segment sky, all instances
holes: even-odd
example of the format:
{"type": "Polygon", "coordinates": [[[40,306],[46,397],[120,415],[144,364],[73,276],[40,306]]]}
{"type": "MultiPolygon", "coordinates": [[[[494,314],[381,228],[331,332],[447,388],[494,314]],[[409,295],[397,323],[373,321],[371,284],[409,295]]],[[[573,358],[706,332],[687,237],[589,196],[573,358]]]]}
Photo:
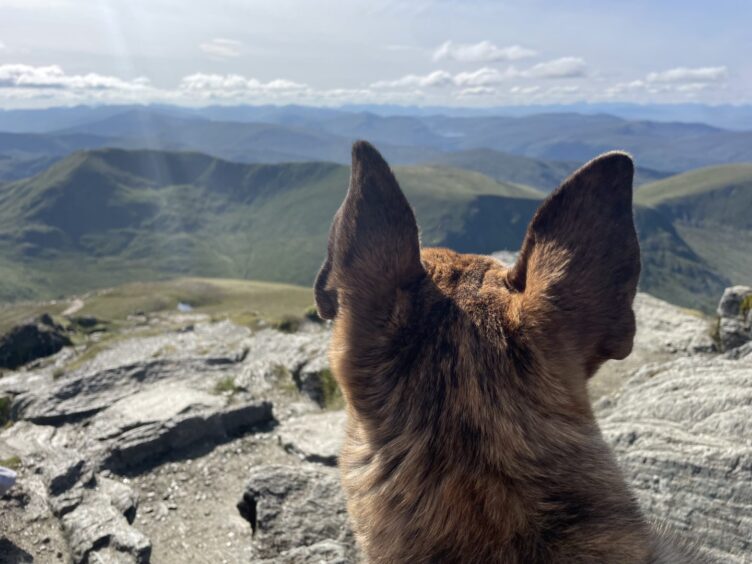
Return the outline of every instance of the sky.
{"type": "Polygon", "coordinates": [[[189,105],[292,103],[312,105],[374,104],[489,106],[598,102],[752,104],[752,2],[745,0],[508,0],[13,0],[0,0],[0,108],[35,107],[89,103],[159,102],[189,105]]]}

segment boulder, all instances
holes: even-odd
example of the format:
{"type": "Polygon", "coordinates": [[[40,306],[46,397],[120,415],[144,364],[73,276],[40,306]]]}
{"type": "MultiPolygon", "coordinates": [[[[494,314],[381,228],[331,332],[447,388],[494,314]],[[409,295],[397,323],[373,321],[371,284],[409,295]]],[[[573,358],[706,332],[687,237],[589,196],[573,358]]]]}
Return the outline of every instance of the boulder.
{"type": "Polygon", "coordinates": [[[0,338],[0,367],[14,369],[37,359],[55,354],[65,346],[72,345],[70,340],[61,326],[55,323],[49,315],[45,314],[37,318],[16,326],[0,338]]]}
{"type": "Polygon", "coordinates": [[[324,560],[323,554],[333,555],[343,562],[354,562],[354,540],[348,525],[344,499],[337,474],[323,469],[272,465],[257,468],[252,471],[238,506],[239,513],[251,524],[257,556],[276,562],[304,563],[324,560]]]}
{"type": "Polygon", "coordinates": [[[329,412],[305,414],[300,416],[291,418],[283,422],[277,430],[281,444],[287,451],[297,455],[304,460],[332,466],[336,465],[344,438],[346,416],[344,411],[333,411],[329,412]]]}
{"type": "Polygon", "coordinates": [[[719,303],[717,311],[719,315],[718,326],[718,338],[722,351],[728,351],[740,347],[752,340],[752,287],[744,286],[734,286],[726,289],[719,303]]]}
{"type": "Polygon", "coordinates": [[[687,357],[667,363],[645,366],[627,383],[616,397],[602,400],[595,407],[604,436],[611,444],[628,481],[634,489],[647,516],[659,522],[665,522],[723,562],[743,562],[752,550],[752,416],[752,364],[743,360],[731,360],[720,357],[687,357]]]}
{"type": "Polygon", "coordinates": [[[47,506],[59,520],[70,550],[73,561],[77,563],[110,562],[121,564],[144,564],[148,562],[151,552],[151,543],[145,535],[131,526],[136,513],[137,501],[135,494],[126,484],[98,477],[95,473],[93,461],[80,449],[67,447],[75,437],[68,430],[20,422],[0,434],[0,451],[17,453],[40,480],[47,506]]]}

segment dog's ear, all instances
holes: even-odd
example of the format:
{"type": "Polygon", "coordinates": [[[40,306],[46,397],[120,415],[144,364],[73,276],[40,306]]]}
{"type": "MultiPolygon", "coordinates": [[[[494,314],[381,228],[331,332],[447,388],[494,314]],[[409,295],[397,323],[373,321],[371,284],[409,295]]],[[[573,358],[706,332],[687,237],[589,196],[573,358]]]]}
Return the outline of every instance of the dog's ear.
{"type": "Polygon", "coordinates": [[[327,256],[315,282],[315,299],[319,315],[325,319],[334,319],[343,302],[363,304],[388,303],[390,294],[421,276],[425,272],[421,266],[417,223],[412,210],[388,165],[374,147],[362,140],[353,145],[350,185],[346,198],[336,214],[330,231],[327,256]]]}
{"type": "Polygon", "coordinates": [[[612,152],[600,156],[579,169],[542,203],[529,225],[518,260],[507,276],[508,287],[518,294],[520,324],[528,331],[531,327],[553,354],[564,354],[571,358],[581,359],[587,376],[591,376],[600,364],[607,359],[622,359],[631,352],[635,330],[635,322],[632,306],[640,271],[639,248],[633,220],[632,203],[633,162],[626,153],[612,152]]]}

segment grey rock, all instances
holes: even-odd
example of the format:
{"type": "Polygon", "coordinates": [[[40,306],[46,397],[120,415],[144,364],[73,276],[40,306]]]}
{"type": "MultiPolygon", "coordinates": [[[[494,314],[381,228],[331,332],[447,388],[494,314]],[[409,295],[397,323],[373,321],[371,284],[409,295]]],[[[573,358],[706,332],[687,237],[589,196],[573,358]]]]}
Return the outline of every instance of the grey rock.
{"type": "Polygon", "coordinates": [[[49,315],[45,314],[38,318],[14,327],[7,333],[0,338],[0,367],[14,369],[37,359],[55,354],[65,346],[69,346],[71,342],[62,327],[55,323],[49,315]]]}
{"type": "Polygon", "coordinates": [[[634,489],[647,515],[656,520],[665,522],[703,546],[708,553],[726,562],[743,562],[752,550],[752,421],[752,366],[748,362],[728,360],[718,357],[690,357],[643,368],[624,387],[618,396],[598,405],[597,411],[604,436],[612,445],[627,479],[634,489]]]}
{"type": "Polygon", "coordinates": [[[320,463],[332,466],[336,465],[344,438],[346,416],[344,411],[333,411],[329,412],[306,414],[286,420],[278,429],[281,444],[287,450],[307,461],[320,463]]]}
{"type": "Polygon", "coordinates": [[[746,322],[739,318],[723,317],[719,321],[719,336],[722,350],[729,351],[741,346],[750,341],[750,329],[746,322]]]}
{"type": "Polygon", "coordinates": [[[261,560],[259,564],[350,564],[354,561],[350,556],[352,552],[352,547],[341,543],[329,540],[325,540],[309,546],[300,547],[292,549],[270,559],[261,560]]]}
{"type": "Polygon", "coordinates": [[[152,463],[172,453],[177,453],[194,445],[206,442],[216,443],[250,430],[254,427],[272,420],[272,403],[263,401],[252,401],[240,404],[230,403],[227,398],[172,383],[153,387],[122,399],[96,416],[87,430],[87,434],[95,444],[93,449],[102,453],[102,466],[115,471],[123,471],[152,463]]]}
{"type": "Polygon", "coordinates": [[[746,310],[744,306],[746,300],[752,299],[752,287],[744,286],[736,286],[725,289],[717,310],[720,317],[718,321],[718,336],[722,351],[730,351],[752,340],[752,309],[746,310]]]}
{"type": "Polygon", "coordinates": [[[325,383],[322,377],[329,368],[328,360],[325,356],[321,355],[299,366],[292,374],[293,379],[298,389],[316,403],[320,407],[325,407],[326,400],[325,383]]]}
{"type": "Polygon", "coordinates": [[[718,306],[717,311],[719,317],[742,318],[741,306],[744,299],[752,294],[752,287],[739,285],[731,287],[725,289],[718,306]]]}
{"type": "Polygon", "coordinates": [[[699,313],[677,307],[664,301],[644,293],[638,293],[634,301],[634,309],[637,327],[632,353],[624,360],[606,362],[588,384],[591,399],[596,400],[619,389],[632,374],[646,364],[657,362],[665,362],[681,356],[709,353],[714,350],[715,345],[710,335],[711,322],[699,313]]]}
{"type": "MultiPolygon", "coordinates": [[[[254,545],[260,557],[277,559],[289,551],[327,541],[333,542],[346,547],[347,558],[354,554],[354,542],[347,520],[344,498],[337,475],[333,472],[303,467],[275,466],[263,466],[252,471],[241,500],[238,504],[238,509],[243,517],[250,522],[254,533],[254,545]]],[[[299,553],[285,556],[285,562],[309,562],[299,553]]],[[[318,551],[326,547],[317,547],[318,551]]]]}
{"type": "Polygon", "coordinates": [[[68,542],[74,562],[85,564],[95,562],[113,562],[127,564],[147,563],[152,549],[149,539],[131,525],[136,511],[136,495],[124,484],[97,477],[93,470],[94,462],[80,449],[67,447],[76,437],[67,429],[41,426],[22,421],[0,434],[0,451],[18,453],[41,480],[47,505],[60,521],[64,535],[68,542]]]}
{"type": "Polygon", "coordinates": [[[74,561],[83,563],[96,562],[114,562],[126,564],[145,564],[149,562],[151,551],[151,543],[144,535],[129,525],[125,517],[103,496],[92,494],[88,503],[80,505],[71,512],[63,516],[61,521],[68,540],[74,561]]]}

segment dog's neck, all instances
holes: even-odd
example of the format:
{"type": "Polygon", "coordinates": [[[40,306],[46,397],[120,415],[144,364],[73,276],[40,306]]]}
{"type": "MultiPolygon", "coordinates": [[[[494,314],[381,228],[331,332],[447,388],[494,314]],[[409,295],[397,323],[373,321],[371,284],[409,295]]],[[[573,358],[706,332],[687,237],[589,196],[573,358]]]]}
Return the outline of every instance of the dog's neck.
{"type": "MultiPolygon", "coordinates": [[[[541,401],[530,379],[511,378],[503,372],[488,377],[503,389],[481,389],[475,381],[414,375],[400,378],[383,398],[387,402],[375,417],[363,417],[350,408],[348,438],[343,452],[341,467],[351,515],[365,551],[377,546],[379,554],[368,554],[372,562],[394,562],[425,561],[425,554],[438,554],[437,558],[452,561],[449,555],[454,551],[466,562],[498,561],[498,554],[509,554],[508,562],[525,561],[522,555],[545,551],[549,561],[568,561],[565,552],[575,549],[585,555],[591,546],[626,553],[637,563],[646,559],[649,531],[589,410],[573,405],[575,395],[561,387],[558,401],[541,401]],[[485,394],[499,394],[497,402],[477,401],[485,394]],[[394,546],[393,560],[384,556],[384,545],[394,546]],[[422,397],[426,404],[416,403],[422,397]]],[[[360,358],[354,349],[344,356],[334,355],[336,372],[348,374],[348,382],[374,381],[351,362],[360,358]]],[[[594,560],[608,555],[593,549],[594,560]]],[[[550,381],[540,385],[551,391],[550,381]]]]}

